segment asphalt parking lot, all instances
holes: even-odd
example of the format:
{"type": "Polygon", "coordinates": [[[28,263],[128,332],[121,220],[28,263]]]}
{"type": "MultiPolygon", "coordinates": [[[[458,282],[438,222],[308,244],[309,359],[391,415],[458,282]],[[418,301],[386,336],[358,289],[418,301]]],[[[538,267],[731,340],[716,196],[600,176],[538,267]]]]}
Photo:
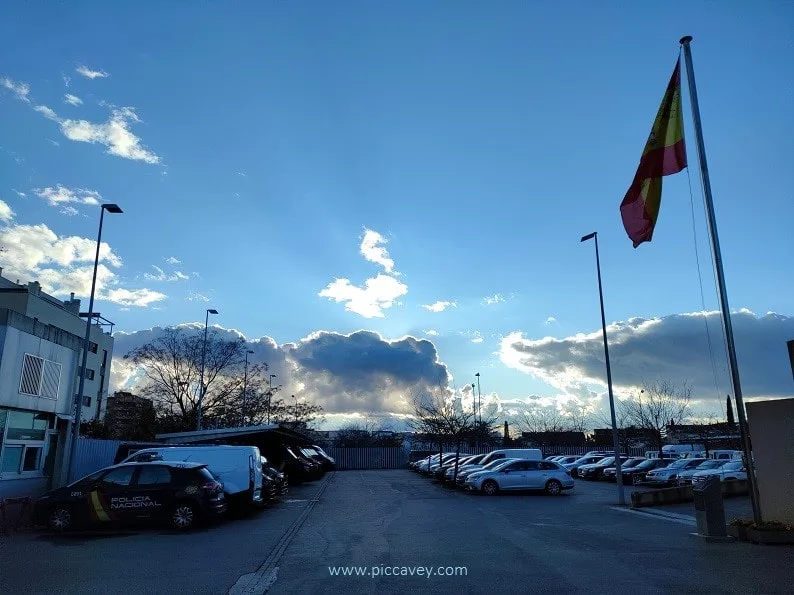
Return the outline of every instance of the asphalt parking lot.
{"type": "Polygon", "coordinates": [[[127,593],[318,593],[478,593],[496,591],[507,593],[612,593],[616,591],[652,593],[794,593],[790,569],[794,563],[794,548],[755,546],[743,543],[708,543],[692,535],[693,526],[675,520],[616,509],[615,484],[577,481],[574,491],[558,497],[511,494],[488,497],[446,489],[406,470],[389,471],[345,471],[327,475],[324,481],[293,488],[288,501],[247,519],[234,519],[186,536],[158,529],[103,535],[90,534],[60,537],[30,532],[1,538],[0,567],[4,593],[122,592],[127,593]],[[438,569],[449,570],[454,576],[438,575],[438,569]],[[338,576],[346,572],[361,572],[361,576],[338,576]]]}

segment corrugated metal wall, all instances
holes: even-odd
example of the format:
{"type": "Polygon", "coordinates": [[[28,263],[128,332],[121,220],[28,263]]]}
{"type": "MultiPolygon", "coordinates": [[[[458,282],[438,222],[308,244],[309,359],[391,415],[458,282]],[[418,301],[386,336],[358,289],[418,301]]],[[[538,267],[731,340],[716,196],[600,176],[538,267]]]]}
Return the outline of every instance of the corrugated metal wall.
{"type": "Polygon", "coordinates": [[[115,455],[118,448],[123,442],[118,440],[108,440],[84,438],[79,438],[77,448],[75,462],[69,482],[74,481],[101,469],[113,464],[115,455]]]}

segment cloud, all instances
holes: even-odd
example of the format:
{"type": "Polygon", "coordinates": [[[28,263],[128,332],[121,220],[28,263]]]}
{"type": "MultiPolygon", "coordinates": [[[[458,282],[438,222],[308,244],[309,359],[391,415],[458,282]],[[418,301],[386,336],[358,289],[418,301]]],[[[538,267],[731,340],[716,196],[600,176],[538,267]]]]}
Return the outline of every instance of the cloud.
{"type": "Polygon", "coordinates": [[[147,273],[143,274],[145,279],[154,281],[163,282],[177,281],[184,280],[188,280],[189,276],[180,271],[176,271],[170,274],[167,273],[159,267],[152,265],[152,268],[155,270],[156,274],[147,273]]]}
{"type": "Polygon", "coordinates": [[[17,97],[19,99],[27,103],[30,103],[29,93],[30,95],[30,86],[26,83],[16,82],[7,77],[0,77],[0,85],[14,93],[17,97]]]}
{"type": "Polygon", "coordinates": [[[387,250],[382,244],[389,242],[379,233],[373,230],[365,229],[365,233],[360,246],[360,252],[367,261],[377,264],[383,267],[386,273],[399,275],[399,273],[394,273],[394,261],[390,258],[387,250]]]}
{"type": "Polygon", "coordinates": [[[74,95],[70,94],[64,94],[64,102],[74,106],[79,106],[83,104],[83,100],[74,95]]]}
{"type": "Polygon", "coordinates": [[[24,198],[27,196],[26,193],[19,191],[15,189],[12,189],[13,192],[19,196],[19,197],[24,198]]]}
{"type": "Polygon", "coordinates": [[[62,132],[67,138],[76,142],[81,142],[104,145],[107,149],[107,153],[113,155],[132,160],[142,161],[151,164],[157,164],[161,162],[161,158],[141,145],[141,139],[130,130],[130,124],[135,123],[141,123],[140,119],[130,106],[112,110],[109,119],[103,123],[95,123],[84,120],[75,120],[69,119],[59,120],[62,132]]]}
{"type": "Polygon", "coordinates": [[[10,222],[14,218],[15,214],[11,207],[7,203],[0,199],[0,222],[10,222]]]}
{"type": "Polygon", "coordinates": [[[321,297],[325,297],[336,301],[345,303],[345,310],[355,313],[365,318],[385,318],[383,310],[392,307],[396,299],[407,294],[408,290],[407,286],[393,277],[379,273],[376,277],[367,279],[363,287],[355,286],[348,279],[337,278],[318,294],[321,297]]]}
{"type": "Polygon", "coordinates": [[[121,288],[109,290],[104,298],[123,306],[128,306],[145,307],[153,303],[164,300],[167,296],[164,294],[148,289],[143,289],[131,290],[121,288]]]}
{"type": "Polygon", "coordinates": [[[366,260],[380,265],[385,268],[386,273],[379,273],[374,277],[366,279],[363,286],[356,286],[348,278],[337,278],[317,294],[321,297],[325,297],[334,301],[345,304],[345,310],[355,313],[366,318],[385,318],[384,310],[393,306],[398,298],[407,294],[408,286],[395,278],[399,273],[394,272],[394,263],[386,250],[380,244],[387,242],[379,233],[367,229],[360,245],[360,252],[366,260]]]}
{"type": "Polygon", "coordinates": [[[195,292],[191,292],[186,299],[188,301],[194,301],[209,302],[210,298],[202,294],[195,292]]]}
{"type": "MultiPolygon", "coordinates": [[[[79,297],[84,298],[90,295],[93,266],[96,253],[96,240],[74,236],[59,236],[46,225],[17,225],[6,219],[6,225],[0,228],[0,244],[4,250],[2,254],[5,276],[26,281],[38,281],[44,291],[58,297],[64,297],[73,292],[79,297]]],[[[132,290],[119,288],[120,279],[112,269],[122,267],[122,259],[113,252],[109,244],[103,242],[100,246],[97,274],[97,299],[128,305],[142,306],[165,299],[166,295],[145,289],[132,290]]]]}
{"type": "Polygon", "coordinates": [[[106,78],[110,75],[108,73],[101,70],[92,70],[87,67],[83,65],[79,65],[76,69],[76,72],[81,75],[92,80],[98,78],[106,78]]]}
{"type": "Polygon", "coordinates": [[[490,296],[486,296],[482,301],[483,305],[493,305],[505,302],[505,297],[497,293],[490,296]]]}
{"type": "Polygon", "coordinates": [[[557,319],[555,317],[551,316],[550,316],[545,320],[544,324],[549,325],[551,325],[557,323],[557,319]]]}
{"type": "Polygon", "coordinates": [[[245,177],[248,175],[245,172],[241,171],[237,171],[236,174],[237,175],[241,177],[245,177]]]}
{"type": "MultiPolygon", "coordinates": [[[[158,164],[162,161],[159,156],[142,146],[141,139],[130,130],[131,124],[143,122],[132,107],[117,107],[107,104],[102,104],[111,109],[108,121],[96,123],[85,120],[61,119],[52,108],[38,104],[33,109],[51,120],[57,122],[63,135],[71,141],[105,145],[108,154],[132,160],[142,161],[151,164],[158,164]]],[[[18,98],[30,104],[28,84],[17,83],[7,78],[1,78],[0,84],[14,92],[18,98]]]]}
{"type": "MultiPolygon", "coordinates": [[[[607,329],[610,345],[610,357],[616,391],[626,393],[646,380],[664,379],[677,383],[689,380],[693,389],[693,398],[714,398],[732,393],[725,354],[720,315],[716,312],[679,314],[647,319],[635,318],[610,324],[607,329]],[[717,375],[716,386],[706,331],[706,324],[709,328],[717,375]]],[[[502,339],[499,353],[501,361],[507,366],[531,375],[568,394],[589,393],[588,386],[605,386],[604,358],[601,330],[559,339],[554,338],[530,339],[515,331],[502,339]]],[[[774,397],[792,395],[791,373],[786,350],[786,341],[794,337],[794,318],[773,313],[758,316],[746,309],[732,314],[743,393],[748,397],[774,397]]]]}
{"type": "Polygon", "coordinates": [[[431,329],[427,329],[429,330],[424,330],[423,332],[426,336],[435,337],[439,336],[439,332],[437,330],[431,329]]]}
{"type": "MultiPolygon", "coordinates": [[[[391,341],[371,331],[358,331],[347,335],[328,331],[318,331],[296,342],[279,345],[270,337],[247,340],[247,347],[255,352],[248,361],[267,363],[271,373],[276,374],[274,385],[280,385],[280,395],[293,395],[320,404],[329,415],[353,415],[374,411],[385,416],[397,416],[410,414],[412,396],[446,388],[450,381],[446,366],[439,361],[436,348],[431,341],[408,336],[391,341]]],[[[130,350],[153,340],[162,333],[162,328],[157,327],[132,333],[116,332],[111,380],[113,389],[134,388],[139,372],[122,357],[130,350]]],[[[243,335],[237,331],[213,326],[213,331],[223,338],[236,339],[243,335]]],[[[203,332],[203,321],[179,326],[198,333],[203,332]]]]}
{"type": "Polygon", "coordinates": [[[422,305],[423,308],[432,312],[437,313],[442,312],[448,308],[457,307],[457,303],[449,301],[438,301],[434,303],[427,305],[422,305]]]}
{"type": "Polygon", "coordinates": [[[481,332],[476,330],[472,331],[468,330],[466,331],[460,331],[459,335],[466,337],[473,343],[479,344],[484,342],[484,338],[481,332]]]}
{"type": "Polygon", "coordinates": [[[41,113],[43,115],[48,119],[58,121],[58,117],[56,113],[50,108],[46,106],[42,105],[36,105],[33,109],[37,112],[41,113]]]}
{"type": "Polygon", "coordinates": [[[67,206],[62,208],[60,212],[65,215],[68,216],[75,216],[79,214],[79,211],[73,207],[69,206],[67,206]]]}
{"type": "Polygon", "coordinates": [[[95,206],[101,204],[101,196],[97,191],[79,188],[75,189],[70,189],[58,184],[55,188],[51,187],[37,188],[33,190],[34,194],[47,201],[50,206],[59,206],[72,203],[95,206]]]}
{"type": "Polygon", "coordinates": [[[66,88],[70,87],[71,81],[71,77],[64,75],[62,75],[62,79],[66,88]]]}
{"type": "Polygon", "coordinates": [[[182,264],[180,260],[172,256],[165,259],[166,263],[170,264],[171,265],[177,265],[182,264]]]}

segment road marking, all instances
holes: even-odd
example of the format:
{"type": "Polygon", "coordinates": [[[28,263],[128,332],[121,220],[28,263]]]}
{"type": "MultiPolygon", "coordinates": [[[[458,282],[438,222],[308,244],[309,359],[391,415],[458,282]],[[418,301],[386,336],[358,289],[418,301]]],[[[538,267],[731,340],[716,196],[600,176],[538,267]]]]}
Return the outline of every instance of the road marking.
{"type": "Polygon", "coordinates": [[[284,534],[265,560],[256,572],[240,576],[236,582],[228,591],[228,595],[262,595],[267,592],[276,580],[278,572],[278,562],[300,530],[315,506],[320,500],[322,494],[336,473],[330,472],[314,497],[308,503],[298,517],[284,534]]]}
{"type": "Polygon", "coordinates": [[[663,511],[653,511],[639,510],[630,508],[614,507],[610,507],[611,509],[619,511],[642,515],[651,518],[655,518],[692,526],[697,524],[695,519],[689,515],[685,515],[663,511]]]}

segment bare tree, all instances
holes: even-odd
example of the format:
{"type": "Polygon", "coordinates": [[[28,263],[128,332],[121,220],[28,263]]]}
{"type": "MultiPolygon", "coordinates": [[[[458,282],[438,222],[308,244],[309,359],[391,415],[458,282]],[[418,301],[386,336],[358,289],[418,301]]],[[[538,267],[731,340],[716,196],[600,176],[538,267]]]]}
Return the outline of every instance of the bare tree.
{"type": "Polygon", "coordinates": [[[586,406],[579,402],[569,401],[563,408],[563,414],[566,419],[566,425],[569,430],[583,433],[592,427],[593,420],[590,412],[586,406]]]}
{"type": "MultiPolygon", "coordinates": [[[[151,342],[130,351],[123,357],[141,368],[143,372],[143,385],[137,390],[141,395],[151,399],[163,426],[175,431],[195,429],[198,406],[202,391],[201,380],[203,337],[182,327],[170,327],[151,342]]],[[[265,363],[249,364],[246,380],[244,366],[246,345],[244,339],[228,340],[219,337],[216,331],[212,330],[208,334],[204,353],[203,396],[201,402],[202,416],[208,427],[226,427],[249,423],[259,423],[265,412],[265,403],[261,396],[267,389],[266,374],[268,369],[265,363]]]]}
{"type": "Polygon", "coordinates": [[[422,393],[414,395],[412,401],[414,419],[409,423],[416,431],[429,437],[439,444],[439,454],[443,453],[443,445],[453,445],[456,450],[454,477],[457,477],[461,446],[474,432],[478,424],[473,410],[456,407],[455,400],[442,389],[434,393],[422,393]]]}
{"type": "Polygon", "coordinates": [[[298,399],[297,400],[294,395],[290,397],[290,401],[279,399],[270,402],[270,419],[272,423],[276,423],[288,426],[296,430],[303,430],[308,429],[313,422],[324,419],[324,409],[321,405],[298,399]]]}
{"type": "Polygon", "coordinates": [[[567,420],[559,410],[554,406],[548,406],[544,407],[538,407],[528,410],[522,410],[515,422],[523,432],[535,433],[560,432],[568,430],[567,420]]]}
{"type": "Polygon", "coordinates": [[[690,414],[691,389],[685,381],[679,387],[666,380],[659,380],[654,382],[644,382],[642,390],[622,402],[626,410],[627,417],[631,424],[648,432],[658,450],[660,458],[666,430],[669,425],[680,425],[690,414]]]}

